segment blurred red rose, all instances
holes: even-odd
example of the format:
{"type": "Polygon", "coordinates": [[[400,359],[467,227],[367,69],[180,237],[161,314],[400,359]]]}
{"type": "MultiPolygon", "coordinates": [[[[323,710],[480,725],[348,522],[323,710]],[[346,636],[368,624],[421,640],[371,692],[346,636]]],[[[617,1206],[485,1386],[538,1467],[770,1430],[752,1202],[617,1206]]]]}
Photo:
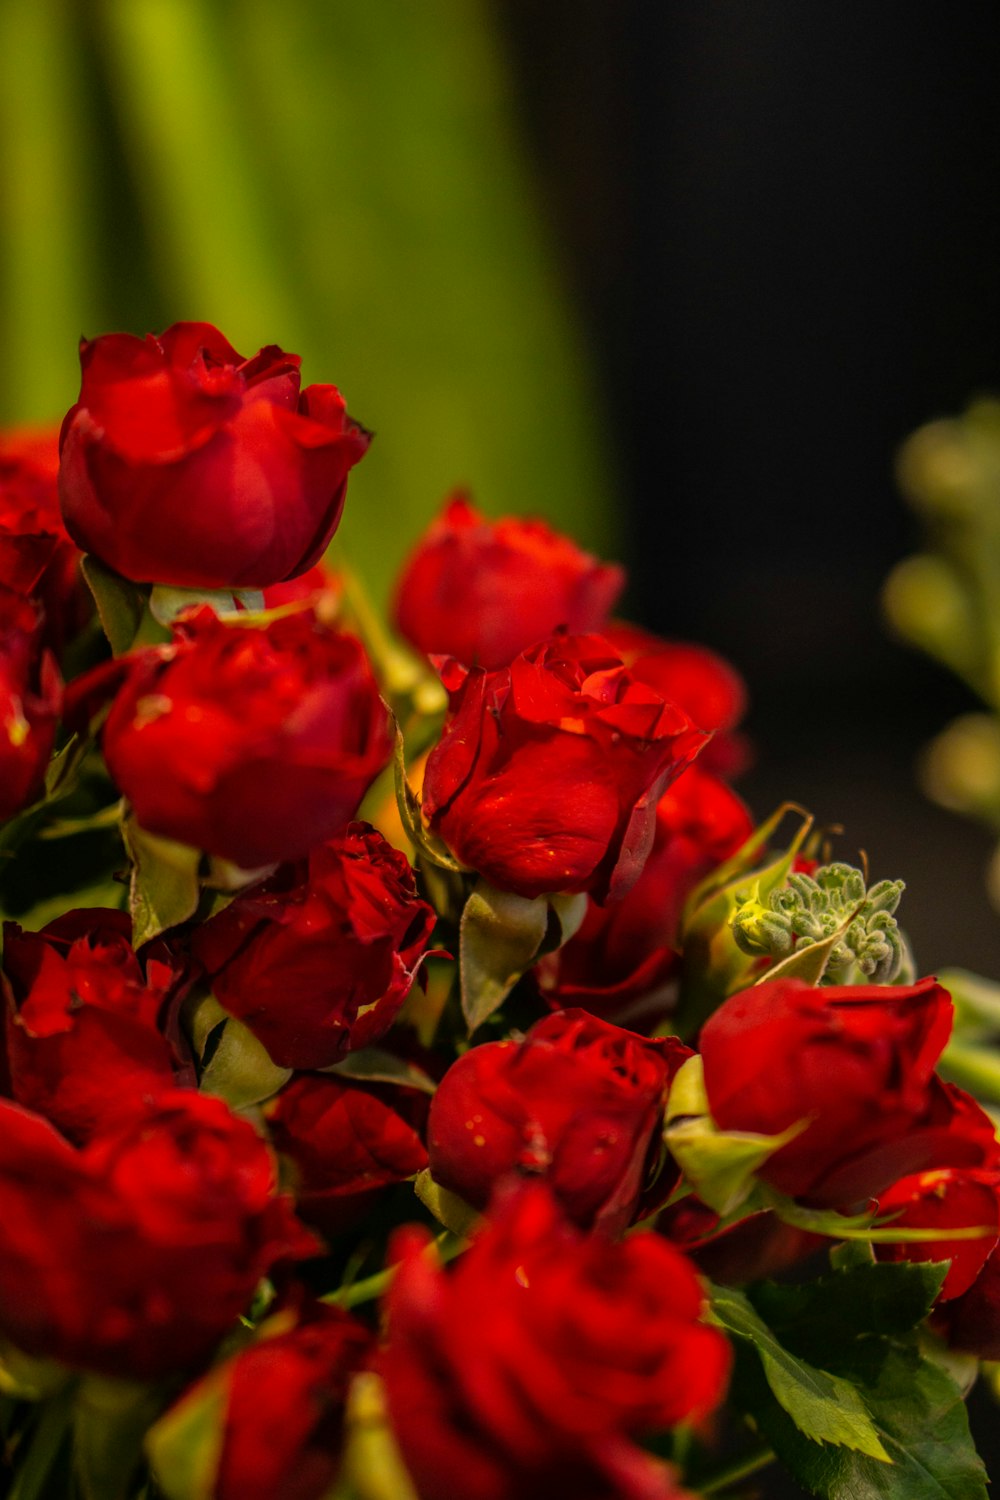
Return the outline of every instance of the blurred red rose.
{"type": "Polygon", "coordinates": [[[724,1396],[731,1354],[723,1335],[701,1322],[707,1304],[697,1277],[683,1255],[654,1233],[637,1235],[621,1243],[578,1232],[562,1220],[547,1189],[536,1183],[498,1197],[488,1223],[447,1276],[423,1254],[411,1251],[397,1273],[388,1297],[388,1344],[381,1361],[392,1425],[421,1500],[498,1500],[511,1495],[538,1500],[564,1495],[593,1500],[680,1500],[670,1471],[636,1446],[632,1439],[705,1416],[724,1396]]]}
{"type": "Polygon", "coordinates": [[[264,1108],[274,1148],[289,1162],[297,1206],[301,1217],[329,1237],[352,1226],[369,1211],[384,1189],[406,1180],[427,1166],[428,1158],[424,1143],[429,1097],[420,1091],[386,1084],[347,1080],[331,1075],[299,1074],[264,1108]]]}
{"type": "Polygon", "coordinates": [[[0,585],[0,820],[8,818],[37,799],[42,791],[62,704],[62,682],[52,653],[42,645],[43,618],[38,604],[0,585]]]}
{"type": "Polygon", "coordinates": [[[651,853],[635,885],[622,900],[602,907],[590,901],[582,926],[567,944],[540,961],[534,971],[544,998],[551,1007],[580,1006],[608,1019],[646,1032],[672,1010],[679,920],[686,897],[700,880],[746,841],[754,825],[745,804],[721,781],[702,770],[700,759],[671,785],[657,803],[655,836],[651,853]]]}
{"type": "Polygon", "coordinates": [[[636,1217],[660,1150],[663,1112],[671,1079],[690,1052],[674,1037],[652,1042],[577,1009],[541,1019],[520,1042],[505,1040],[473,1047],[447,1071],[432,1100],[428,1128],[429,1165],[435,1181],[478,1209],[485,1209],[496,1181],[519,1168],[543,1175],[566,1216],[585,1229],[598,1225],[614,1235],[636,1217]]]}
{"type": "Polygon", "coordinates": [[[986,1360],[1000,1360],[1000,1257],[995,1247],[972,1284],[963,1294],[943,1306],[933,1324],[951,1346],[986,1360]]]}
{"type": "Polygon", "coordinates": [[[947,1301],[965,1293],[977,1278],[1000,1237],[1000,1151],[991,1170],[948,1168],[908,1175],[879,1195],[879,1216],[891,1216],[893,1229],[917,1228],[939,1230],[942,1238],[931,1242],[879,1243],[873,1247],[879,1260],[952,1261],[939,1295],[939,1301],[947,1301]],[[985,1227],[993,1232],[981,1238],[949,1240],[949,1229],[985,1227]]]}
{"type": "Polygon", "coordinates": [[[399,632],[420,651],[451,656],[463,663],[491,669],[506,666],[521,652],[562,626],[576,634],[602,630],[626,581],[623,568],[599,562],[540,520],[509,517],[493,522],[480,515],[463,495],[453,497],[408,558],[396,588],[395,616],[399,632]]]}
{"type": "Polygon", "coordinates": [[[365,791],[390,758],[388,714],[359,641],[322,626],[308,609],[259,627],[225,624],[205,607],[177,626],[173,645],[139,651],[74,684],[78,700],[123,677],[104,727],[103,748],[109,769],[144,828],[251,868],[301,857],[351,820],[365,791]]]}
{"type": "Polygon", "coordinates": [[[807,1127],[766,1161],[757,1174],[782,1192],[821,1205],[843,1207],[875,1197],[904,1175],[935,1167],[982,1164],[994,1134],[990,1120],[968,1096],[939,1080],[933,1070],[952,1028],[952,1006],[948,993],[931,978],[910,986],[813,987],[793,979],[761,983],[727,1000],[704,1025],[699,1042],[712,1117],[722,1130],[777,1134],[804,1120],[807,1127]]]}
{"type": "Polygon", "coordinates": [[[196,931],[192,946],[220,1003],[252,1029],[279,1065],[296,1068],[323,1068],[340,1060],[347,1052],[375,1042],[390,1028],[413,984],[434,927],[434,910],[417,896],[413,872],[406,858],[368,824],[354,823],[343,834],[312,850],[306,862],[285,868],[263,884],[239,896],[214,919],[196,931]]]}
{"type": "Polygon", "coordinates": [[[264,607],[268,610],[282,608],[291,604],[321,602],[317,611],[325,623],[330,623],[331,618],[336,615],[342,602],[343,588],[341,579],[336,572],[322,563],[318,563],[307,571],[289,580],[269,586],[263,590],[264,607]]]}
{"type": "Polygon", "coordinates": [[[79,910],[58,919],[38,932],[23,931],[15,922],[3,924],[3,964],[7,1005],[7,1045],[12,1095],[21,1105],[45,1116],[70,1138],[80,1143],[121,1114],[173,1087],[178,1059],[162,1028],[166,1006],[178,989],[182,975],[159,944],[138,959],[129,942],[131,924],[127,914],[105,910],[79,910]]]}
{"type": "Polygon", "coordinates": [[[63,423],[59,487],[66,527],[76,543],[132,580],[199,588],[262,587],[296,576],[318,561],[335,530],[343,507],[348,472],[366,452],[371,437],[347,415],[342,397],[332,385],[315,385],[300,391],[299,358],[270,345],[247,361],[212,325],[181,322],[158,337],[111,334],[81,344],[82,392],[63,423]]]}
{"type": "Polygon", "coordinates": [[[428,757],[423,784],[423,807],[430,824],[462,860],[500,888],[531,898],[548,892],[589,891],[598,900],[622,897],[637,879],[652,845],[658,797],[700,751],[706,737],[679,708],[633,678],[602,637],[557,635],[517,657],[509,667],[496,671],[464,670],[453,663],[444,676],[452,707],[441,740],[428,757]]]}
{"type": "Polygon", "coordinates": [[[637,680],[650,685],[670,701],[677,703],[697,726],[714,732],[699,761],[702,768],[725,778],[737,775],[744,769],[749,758],[748,742],[735,730],[746,712],[746,687],[736,670],[722,657],[701,644],[665,640],[637,626],[617,620],[603,631],[637,680]]]}
{"type": "Polygon", "coordinates": [[[260,1278],[279,1261],[315,1248],[276,1191],[275,1159],[250,1123],[233,1115],[221,1100],[188,1091],[174,1093],[77,1152],[43,1119],[0,1100],[0,1331],[24,1352],[117,1377],[152,1378],[202,1365],[247,1305],[260,1278]]]}
{"type": "MultiPolygon", "coordinates": [[[[367,1358],[373,1337],[356,1319],[337,1308],[313,1302],[289,1328],[290,1313],[279,1313],[266,1323],[255,1341],[189,1389],[166,1416],[163,1429],[173,1427],[171,1437],[157,1442],[155,1468],[168,1476],[177,1445],[190,1446],[193,1429],[200,1433],[210,1423],[214,1461],[203,1475],[205,1500],[311,1500],[324,1500],[336,1478],[343,1441],[344,1411],[350,1379],[367,1358]]],[[[177,1453],[178,1467],[184,1473],[190,1468],[190,1453],[177,1453]]]]}

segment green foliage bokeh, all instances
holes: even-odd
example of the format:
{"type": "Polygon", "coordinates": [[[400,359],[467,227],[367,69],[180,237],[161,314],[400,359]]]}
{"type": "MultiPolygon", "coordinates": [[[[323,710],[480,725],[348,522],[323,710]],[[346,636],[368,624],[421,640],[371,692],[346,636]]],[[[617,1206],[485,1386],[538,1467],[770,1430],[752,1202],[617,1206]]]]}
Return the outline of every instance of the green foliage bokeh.
{"type": "Polygon", "coordinates": [[[487,0],[375,0],[360,6],[341,0],[210,0],[0,0],[0,422],[56,421],[77,395],[76,337],[120,327],[143,333],[184,317],[211,320],[245,353],[273,341],[302,353],[305,381],[334,381],[378,440],[353,480],[344,536],[349,551],[381,593],[409,542],[454,485],[468,486],[486,510],[542,512],[595,548],[614,546],[602,414],[557,270],[516,123],[510,78],[487,0]]]}

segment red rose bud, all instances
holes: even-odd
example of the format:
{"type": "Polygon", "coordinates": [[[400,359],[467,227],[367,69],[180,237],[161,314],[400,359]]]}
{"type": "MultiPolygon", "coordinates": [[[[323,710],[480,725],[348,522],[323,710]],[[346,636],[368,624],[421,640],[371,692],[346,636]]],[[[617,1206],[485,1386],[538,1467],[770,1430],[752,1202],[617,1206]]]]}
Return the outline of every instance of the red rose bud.
{"type": "Polygon", "coordinates": [[[270,345],[247,361],[208,323],[177,323],[159,337],[112,334],[81,343],[82,392],[63,423],[59,487],[66,527],[77,544],[132,580],[208,589],[263,587],[301,574],[318,561],[339,523],[349,471],[366,452],[371,436],[348,417],[342,397],[332,385],[315,385],[300,391],[299,358],[270,345]]]}
{"type": "Polygon", "coordinates": [[[53,747],[62,701],[62,683],[53,655],[41,646],[42,616],[37,604],[0,585],[0,820],[7,819],[40,797],[53,747]]]}
{"type": "Polygon", "coordinates": [[[945,1305],[934,1322],[935,1329],[944,1334],[951,1346],[986,1360],[1000,1360],[1000,1256],[995,1248],[967,1292],[945,1305]]]}
{"type": "Polygon", "coordinates": [[[353,1226],[369,1211],[385,1189],[406,1181],[428,1165],[424,1138],[429,1097],[414,1089],[342,1079],[335,1076],[304,1075],[296,1076],[264,1109],[275,1150],[290,1164],[298,1211],[303,1219],[329,1237],[353,1226]]]}
{"type": "Polygon", "coordinates": [[[356,823],[340,836],[314,849],[305,863],[282,871],[240,897],[193,935],[194,953],[208,973],[218,1001],[252,1030],[278,1065],[295,1068],[324,1068],[338,1061],[349,1051],[374,1043],[389,1029],[410,990],[423,959],[435,922],[433,909],[416,895],[414,876],[407,859],[368,824],[356,823]]]}
{"type": "Polygon", "coordinates": [[[206,1500],[324,1500],[336,1478],[343,1441],[344,1411],[350,1379],[368,1356],[373,1337],[359,1322],[337,1308],[315,1303],[289,1328],[289,1314],[280,1313],[263,1325],[256,1341],[191,1387],[151,1431],[149,1444],[154,1470],[171,1494],[177,1493],[191,1469],[191,1454],[201,1445],[212,1451],[200,1473],[206,1500]],[[177,1487],[169,1485],[175,1467],[180,1477],[177,1487]]]}
{"type": "Polygon", "coordinates": [[[948,1168],[914,1174],[897,1182],[879,1196],[879,1215],[891,1218],[891,1228],[904,1233],[908,1228],[940,1231],[940,1240],[875,1244],[874,1249],[878,1260],[952,1262],[938,1297],[940,1302],[955,1299],[970,1288],[1000,1239],[1000,1171],[948,1168]],[[980,1238],[949,1240],[948,1230],[980,1228],[992,1231],[980,1238]]]}
{"type": "Polygon", "coordinates": [[[638,877],[652,845],[658,800],[667,786],[694,758],[707,738],[683,712],[652,689],[634,680],[612,648],[599,636],[556,636],[517,657],[511,666],[497,671],[450,669],[444,679],[451,696],[451,713],[441,740],[428,757],[423,784],[423,809],[432,827],[463,861],[500,889],[531,898],[550,892],[588,891],[599,901],[623,896],[638,877]]]}
{"type": "Polygon", "coordinates": [[[723,777],[738,775],[745,767],[749,752],[744,737],[734,731],[746,712],[746,687],[738,673],[724,658],[700,644],[665,640],[626,622],[616,621],[602,632],[619,653],[637,680],[647,683],[682,708],[697,726],[715,732],[700,759],[701,767],[723,777]]]}
{"type": "MultiPolygon", "coordinates": [[[[365,791],[390,758],[388,714],[359,641],[322,626],[308,609],[257,627],[224,624],[206,607],[179,626],[173,646],[142,651],[114,665],[125,676],[103,729],[103,748],[109,769],[145,829],[188,844],[250,869],[302,856],[351,820],[365,791]]],[[[84,696],[87,681],[73,685],[84,696]]]]}
{"type": "Polygon", "coordinates": [[[395,614],[398,629],[408,642],[425,653],[451,656],[463,663],[492,669],[506,666],[522,651],[563,627],[577,634],[602,630],[626,581],[623,568],[601,563],[541,521],[510,517],[493,522],[480,515],[463,495],[454,497],[407,560],[397,587],[395,614]]]}
{"type": "Polygon", "coordinates": [[[537,1021],[522,1042],[508,1040],[483,1044],[468,1051],[447,1071],[432,1101],[428,1129],[429,1165],[434,1181],[482,1211],[497,1181],[516,1169],[542,1174],[566,1215],[584,1229],[598,1224],[613,1234],[627,1226],[636,1215],[659,1152],[663,1112],[670,1081],[690,1051],[674,1038],[650,1041],[576,1009],[537,1021]]]}
{"type": "Polygon", "coordinates": [[[554,1494],[622,1500],[680,1500],[669,1470],[638,1448],[632,1439],[702,1417],[722,1401],[731,1357],[724,1336],[701,1321],[707,1306],[698,1278],[684,1256],[655,1234],[636,1235],[621,1243],[581,1234],[563,1221],[550,1194],[538,1183],[501,1196],[473,1244],[447,1276],[420,1253],[410,1253],[397,1273],[388,1297],[388,1343],[380,1363],[395,1436],[422,1500],[491,1500],[514,1494],[526,1500],[550,1500],[554,1494]]]}
{"type": "Polygon", "coordinates": [[[580,1006],[613,1021],[649,1031],[672,1008],[679,919],[687,895],[706,874],[736,851],[751,834],[753,823],[743,803],[724,783],[701,769],[700,761],[685,771],[659,799],[653,848],[635,886],[622,900],[601,908],[591,901],[580,929],[568,943],[541,961],[535,971],[544,997],[553,1008],[580,1006]]]}
{"type": "Polygon", "coordinates": [[[175,995],[182,975],[153,948],[140,963],[129,943],[130,920],[123,912],[93,910],[72,912],[37,932],[25,932],[14,922],[5,923],[3,964],[7,1002],[7,1045],[12,1095],[21,1105],[43,1115],[74,1141],[85,1142],[98,1127],[107,1128],[116,1118],[173,1087],[178,1060],[161,1027],[166,1006],[175,995]]]}
{"type": "Polygon", "coordinates": [[[151,1379],[202,1365],[245,1308],[260,1278],[281,1260],[316,1250],[277,1193],[274,1158],[248,1121],[234,1117],[220,1099],[179,1091],[77,1152],[41,1118],[0,1100],[0,1332],[23,1352],[112,1376],[151,1379]]]}
{"type": "Polygon", "coordinates": [[[767,1159],[757,1174],[781,1192],[817,1205],[842,1208],[877,1196],[902,1176],[934,1167],[984,1164],[994,1132],[988,1118],[962,1093],[941,1083],[932,1070],[950,1034],[953,1007],[946,991],[931,978],[910,986],[813,987],[790,978],[762,983],[727,1000],[703,1026],[699,1043],[704,1065],[704,1080],[712,1115],[720,1130],[777,1135],[803,1121],[806,1128],[767,1159]]]}

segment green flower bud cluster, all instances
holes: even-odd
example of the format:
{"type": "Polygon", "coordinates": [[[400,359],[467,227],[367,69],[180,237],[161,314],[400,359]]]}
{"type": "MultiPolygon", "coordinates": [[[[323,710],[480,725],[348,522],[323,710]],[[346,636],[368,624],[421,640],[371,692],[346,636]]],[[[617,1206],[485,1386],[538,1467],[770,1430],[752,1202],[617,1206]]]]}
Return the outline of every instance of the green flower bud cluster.
{"type": "Polygon", "coordinates": [[[907,952],[894,915],[905,886],[901,880],[882,880],[867,890],[863,872],[845,863],[837,862],[819,867],[812,876],[796,872],[789,874],[786,884],[770,892],[764,901],[757,886],[738,894],[740,902],[731,920],[735,941],[744,953],[770,956],[778,960],[803,947],[828,939],[840,930],[841,934],[829,955],[823,977],[826,984],[891,983],[898,977],[907,952]]]}

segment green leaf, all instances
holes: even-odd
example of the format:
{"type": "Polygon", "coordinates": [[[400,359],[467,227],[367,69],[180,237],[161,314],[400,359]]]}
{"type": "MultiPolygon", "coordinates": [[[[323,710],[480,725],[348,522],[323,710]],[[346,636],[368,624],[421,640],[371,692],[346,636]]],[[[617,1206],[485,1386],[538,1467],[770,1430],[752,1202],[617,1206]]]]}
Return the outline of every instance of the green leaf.
{"type": "Polygon", "coordinates": [[[716,1289],[712,1296],[712,1318],[729,1333],[750,1343],[759,1357],[768,1386],[776,1400],[801,1432],[814,1443],[832,1444],[857,1451],[882,1464],[890,1461],[862,1398],[852,1384],[791,1354],[778,1340],[743,1294],[731,1289],[716,1289]]]}
{"type": "Polygon", "coordinates": [[[196,1002],[189,1015],[191,1037],[197,1056],[203,1064],[200,1081],[201,1091],[221,1097],[234,1110],[246,1109],[271,1097],[279,1091],[292,1075],[292,1071],[274,1063],[263,1045],[241,1021],[229,1015],[212,995],[205,995],[196,1002]]]}
{"type": "Polygon", "coordinates": [[[755,1425],[794,1477],[807,1489],[826,1500],[987,1500],[985,1470],[972,1442],[965,1405],[957,1385],[938,1364],[921,1356],[911,1337],[909,1343],[868,1338],[859,1342],[853,1368],[847,1363],[838,1372],[855,1384],[874,1425],[879,1441],[891,1460],[890,1466],[854,1449],[818,1444],[804,1435],[773,1394],[754,1355],[738,1349],[732,1391],[734,1402],[751,1416],[755,1425]]]}
{"type": "Polygon", "coordinates": [[[796,1285],[777,1285],[766,1281],[754,1287],[749,1294],[757,1311],[782,1340],[807,1358],[822,1358],[841,1346],[851,1347],[853,1339],[870,1334],[898,1336],[917,1328],[930,1312],[947,1270],[947,1263],[915,1262],[877,1262],[859,1257],[866,1252],[858,1248],[845,1267],[823,1277],[796,1285]]]}
{"type": "Polygon", "coordinates": [[[137,948],[164,932],[190,919],[197,910],[200,894],[198,874],[201,857],[199,850],[151,834],[141,828],[130,811],[122,820],[122,835],[132,866],[129,891],[129,906],[133,927],[133,946],[137,948]]]}
{"type": "Polygon", "coordinates": [[[429,1094],[435,1093],[436,1085],[427,1073],[408,1060],[376,1047],[366,1047],[350,1053],[341,1061],[320,1071],[340,1077],[362,1081],[381,1082],[409,1088],[429,1094]]]}
{"type": "Polygon", "coordinates": [[[453,1234],[464,1239],[478,1222],[480,1215],[458,1196],[436,1183],[427,1168],[416,1175],[414,1189],[419,1199],[438,1221],[453,1234]]]}
{"type": "Polygon", "coordinates": [[[514,986],[540,953],[549,925],[549,902],[543,897],[531,899],[508,892],[498,891],[480,878],[469,896],[462,914],[459,938],[461,993],[462,1008],[470,1034],[496,1011],[514,986]]]}
{"type": "Polygon", "coordinates": [[[93,596],[101,623],[114,655],[118,656],[129,650],[135,639],[144,613],[148,591],[117,574],[91,554],[82,559],[81,570],[93,596]]]}

